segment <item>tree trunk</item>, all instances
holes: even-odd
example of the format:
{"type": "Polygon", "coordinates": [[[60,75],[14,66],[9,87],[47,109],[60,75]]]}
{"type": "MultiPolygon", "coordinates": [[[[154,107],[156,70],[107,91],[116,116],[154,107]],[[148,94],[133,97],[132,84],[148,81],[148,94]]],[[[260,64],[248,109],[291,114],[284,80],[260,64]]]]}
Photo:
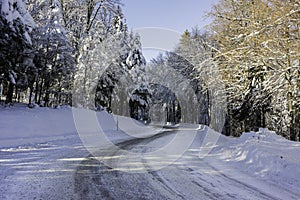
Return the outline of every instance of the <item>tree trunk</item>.
{"type": "Polygon", "coordinates": [[[10,82],[9,81],[8,92],[6,98],[5,104],[6,103],[7,104],[12,103],[13,97],[14,84],[10,82]]]}
{"type": "Polygon", "coordinates": [[[35,95],[34,100],[36,104],[38,100],[38,93],[39,89],[38,91],[39,87],[39,83],[38,85],[39,79],[39,77],[37,77],[35,84],[36,84],[35,87],[35,95]]]}
{"type": "Polygon", "coordinates": [[[29,89],[30,89],[29,100],[29,105],[33,104],[32,103],[32,99],[33,89],[33,85],[31,85],[29,89]]]}
{"type": "Polygon", "coordinates": [[[38,102],[37,100],[38,105],[40,105],[42,96],[43,95],[43,91],[44,79],[42,79],[41,82],[39,89],[38,102]]]}
{"type": "Polygon", "coordinates": [[[292,96],[292,91],[291,93],[290,88],[289,86],[288,99],[288,107],[289,125],[288,124],[289,128],[290,136],[290,140],[295,141],[296,141],[295,126],[294,119],[295,115],[294,117],[293,107],[292,96]]]}

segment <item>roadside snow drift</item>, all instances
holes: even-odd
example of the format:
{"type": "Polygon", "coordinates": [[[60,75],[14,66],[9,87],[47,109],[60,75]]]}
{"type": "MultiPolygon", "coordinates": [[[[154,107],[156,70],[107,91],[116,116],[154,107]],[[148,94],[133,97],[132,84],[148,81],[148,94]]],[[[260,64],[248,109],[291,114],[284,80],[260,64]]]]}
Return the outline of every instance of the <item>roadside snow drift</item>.
{"type": "Polygon", "coordinates": [[[235,171],[241,171],[272,183],[280,185],[286,189],[300,194],[300,143],[287,140],[286,139],[267,129],[262,128],[257,132],[243,133],[240,138],[229,138],[223,137],[223,142],[219,144],[219,146],[215,148],[211,154],[214,155],[233,169],[231,173],[235,171]]]}

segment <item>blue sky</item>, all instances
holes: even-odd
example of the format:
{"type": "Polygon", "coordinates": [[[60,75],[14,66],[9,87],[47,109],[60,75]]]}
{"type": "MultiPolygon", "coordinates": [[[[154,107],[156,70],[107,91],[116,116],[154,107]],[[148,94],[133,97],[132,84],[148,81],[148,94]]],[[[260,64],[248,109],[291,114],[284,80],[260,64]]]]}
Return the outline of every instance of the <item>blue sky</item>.
{"type": "Polygon", "coordinates": [[[154,27],[161,27],[175,30],[181,32],[187,29],[191,29],[197,25],[201,28],[210,20],[205,20],[204,16],[206,12],[210,11],[212,4],[217,2],[217,0],[156,0],[123,0],[124,5],[123,7],[123,11],[126,17],[129,28],[154,27]]]}
{"type": "MultiPolygon", "coordinates": [[[[209,23],[210,20],[205,17],[206,13],[209,12],[213,4],[219,0],[151,0],[123,0],[122,3],[124,4],[123,8],[123,12],[127,20],[128,28],[133,30],[142,28],[147,27],[157,27],[169,30],[169,31],[174,30],[176,37],[176,33],[179,37],[186,29],[192,30],[191,29],[196,26],[204,30],[204,26],[209,23]]],[[[146,57],[147,61],[156,56],[160,50],[156,49],[143,49],[144,56],[146,57]]],[[[178,38],[174,37],[174,34],[170,34],[173,36],[166,39],[172,38],[172,43],[174,43],[174,48],[178,42],[178,38]]],[[[155,39],[162,42],[165,41],[166,37],[158,39],[153,36],[152,41],[155,39]]],[[[145,43],[146,37],[141,33],[142,44],[145,43]]],[[[152,30],[152,34],[153,32],[156,30],[152,30]]],[[[149,41],[149,38],[146,40],[149,41]]],[[[166,31],[163,33],[167,33],[166,31]]]]}

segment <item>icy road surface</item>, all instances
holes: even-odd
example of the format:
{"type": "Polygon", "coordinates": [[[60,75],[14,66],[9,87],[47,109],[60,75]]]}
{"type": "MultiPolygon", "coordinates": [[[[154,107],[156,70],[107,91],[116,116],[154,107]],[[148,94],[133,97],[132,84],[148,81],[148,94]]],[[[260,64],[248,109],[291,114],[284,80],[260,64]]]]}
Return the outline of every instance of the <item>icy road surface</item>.
{"type": "MultiPolygon", "coordinates": [[[[153,170],[144,171],[150,162],[155,162],[164,165],[166,161],[159,158],[148,159],[143,162],[143,166],[139,166],[139,160],[131,158],[124,162],[126,158],[120,156],[119,152],[107,150],[106,158],[115,163],[120,162],[120,168],[113,168],[109,167],[93,157],[87,157],[77,168],[75,178],[75,190],[78,198],[83,199],[92,199],[96,197],[100,199],[240,199],[273,199],[299,199],[300,197],[275,186],[260,181],[241,173],[237,173],[232,177],[221,172],[223,171],[216,168],[205,159],[199,159],[199,144],[200,146],[206,131],[198,131],[197,138],[183,156],[174,163],[160,170],[153,170]],[[127,167],[131,168],[130,172],[125,171],[127,167]]],[[[151,137],[143,139],[139,138],[119,143],[120,148],[137,153],[143,153],[157,150],[163,144],[167,144],[180,130],[175,131],[167,131],[151,137]]],[[[219,164],[210,161],[216,165],[219,164]]],[[[188,134],[188,130],[184,131],[188,134]]]]}
{"type": "MultiPolygon", "coordinates": [[[[143,166],[138,166],[133,157],[126,162],[120,157],[118,152],[110,151],[109,147],[105,153],[111,162],[117,162],[122,159],[120,167],[133,166],[133,170],[127,172],[120,168],[110,168],[94,157],[83,147],[79,138],[74,135],[59,137],[48,142],[21,146],[14,148],[1,148],[0,153],[1,186],[0,193],[0,199],[123,199],[273,199],[300,199],[298,196],[275,186],[257,180],[244,174],[240,174],[240,177],[229,177],[210,163],[218,164],[205,159],[199,159],[198,153],[199,147],[205,133],[198,131],[196,139],[183,156],[174,163],[160,170],[146,171],[138,169],[146,169],[150,161],[163,165],[165,161],[158,158],[144,161],[143,166]]],[[[170,142],[178,131],[166,131],[154,136],[146,138],[139,138],[121,142],[117,146],[136,153],[153,151],[170,142]]]]}

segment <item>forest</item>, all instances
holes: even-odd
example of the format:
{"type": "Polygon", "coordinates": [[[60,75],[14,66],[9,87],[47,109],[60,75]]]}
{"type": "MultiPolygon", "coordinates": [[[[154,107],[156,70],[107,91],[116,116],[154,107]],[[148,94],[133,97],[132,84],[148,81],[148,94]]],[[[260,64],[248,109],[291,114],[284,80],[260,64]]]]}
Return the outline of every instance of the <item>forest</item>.
{"type": "Polygon", "coordinates": [[[293,141],[300,141],[300,0],[219,0],[207,16],[213,20],[203,31],[196,27],[183,33],[177,46],[173,51],[162,54],[147,63],[143,55],[140,36],[128,29],[120,0],[27,0],[0,0],[0,96],[1,104],[12,107],[15,102],[27,103],[30,109],[38,106],[55,108],[63,105],[107,111],[112,113],[131,117],[144,122],[159,121],[175,123],[183,122],[205,124],[229,136],[238,136],[247,131],[256,130],[261,127],[267,128],[293,141]],[[169,76],[160,77],[161,73],[169,76]]]}

